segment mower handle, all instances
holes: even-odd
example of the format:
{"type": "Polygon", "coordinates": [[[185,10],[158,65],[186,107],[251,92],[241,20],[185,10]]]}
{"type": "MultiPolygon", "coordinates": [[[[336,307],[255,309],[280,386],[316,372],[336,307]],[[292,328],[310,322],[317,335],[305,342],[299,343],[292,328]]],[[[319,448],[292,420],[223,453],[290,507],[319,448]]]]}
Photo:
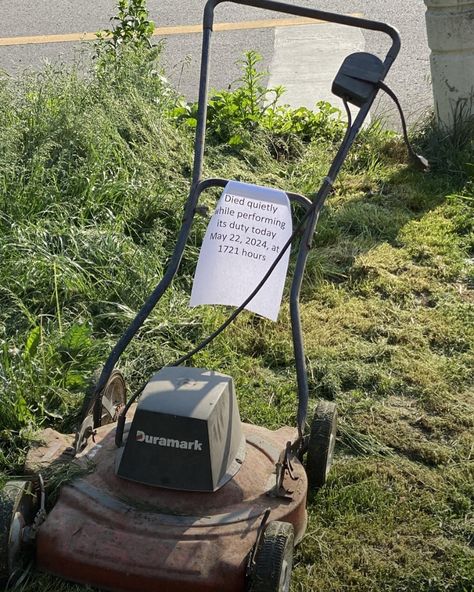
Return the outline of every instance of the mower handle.
{"type": "Polygon", "coordinates": [[[368,30],[376,31],[387,34],[392,40],[392,45],[385,59],[391,60],[390,65],[396,57],[399,52],[401,46],[401,42],[399,32],[393,27],[385,23],[348,15],[334,13],[290,4],[271,0],[208,0],[205,6],[203,24],[204,29],[212,29],[213,25],[215,8],[221,3],[226,2],[283,13],[325,21],[368,30]]]}
{"type": "MultiPolygon", "coordinates": [[[[384,79],[399,52],[401,44],[398,30],[384,23],[297,6],[271,0],[208,0],[204,10],[198,118],[196,134],[191,190],[185,205],[182,225],[175,247],[164,276],[113,349],[105,364],[91,400],[83,402],[82,417],[85,417],[94,406],[100,406],[101,393],[117,361],[170,284],[180,265],[195,213],[200,193],[206,188],[213,185],[212,180],[205,181],[201,179],[205,140],[210,57],[210,44],[214,19],[214,11],[217,5],[227,2],[331,22],[386,33],[392,40],[392,44],[384,60],[380,80],[384,79]]],[[[301,440],[306,417],[308,402],[308,385],[300,316],[299,311],[299,298],[304,271],[313,236],[320,212],[351,146],[373,103],[378,90],[375,86],[372,92],[349,128],[328,173],[308,210],[308,217],[299,250],[290,299],[290,308],[298,387],[298,405],[297,420],[299,435],[301,440]]],[[[120,418],[124,424],[125,418],[123,413],[120,418]]]]}

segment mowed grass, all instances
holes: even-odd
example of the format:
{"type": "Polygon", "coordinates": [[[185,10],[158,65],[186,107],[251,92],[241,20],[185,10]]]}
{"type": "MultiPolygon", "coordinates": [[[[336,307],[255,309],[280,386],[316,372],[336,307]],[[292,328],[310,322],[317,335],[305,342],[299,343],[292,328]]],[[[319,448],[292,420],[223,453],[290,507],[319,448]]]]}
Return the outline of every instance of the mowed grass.
{"type": "MultiPolygon", "coordinates": [[[[428,175],[411,170],[399,139],[376,124],[363,132],[346,163],[320,221],[303,288],[302,309],[312,410],[320,397],[337,401],[341,417],[335,465],[327,485],[310,501],[308,533],[297,551],[292,591],[437,591],[466,592],[474,590],[474,436],[474,321],[473,134],[441,138],[428,128],[419,139],[434,164],[428,175]]],[[[192,130],[171,116],[177,98],[156,66],[131,55],[106,76],[49,70],[16,81],[0,80],[0,300],[0,469],[4,476],[21,474],[24,457],[35,431],[43,426],[72,431],[90,377],[161,277],[173,247],[189,185],[192,160],[192,130]]],[[[192,363],[231,374],[236,382],[242,418],[272,428],[295,422],[296,384],[287,301],[276,325],[246,313],[192,363]]],[[[132,388],[157,369],[189,349],[224,319],[226,311],[216,307],[190,310],[187,306],[193,271],[207,219],[198,218],[178,277],[119,363],[132,388]]],[[[337,143],[325,134],[276,160],[271,136],[257,133],[253,146],[228,147],[210,143],[205,173],[312,194],[326,173],[337,143]]],[[[34,572],[19,589],[30,592],[70,592],[84,589],[34,572]]],[[[217,197],[211,193],[203,198],[211,207],[217,197]]]]}

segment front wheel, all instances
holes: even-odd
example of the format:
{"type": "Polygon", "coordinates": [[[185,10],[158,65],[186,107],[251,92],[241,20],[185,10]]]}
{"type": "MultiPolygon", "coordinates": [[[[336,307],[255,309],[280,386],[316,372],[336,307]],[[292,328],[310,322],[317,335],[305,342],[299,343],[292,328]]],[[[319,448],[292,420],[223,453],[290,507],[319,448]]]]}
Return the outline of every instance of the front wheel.
{"type": "Polygon", "coordinates": [[[250,570],[249,582],[247,588],[247,592],[289,592],[293,560],[294,538],[294,530],[292,524],[278,521],[271,521],[262,534],[254,559],[254,563],[250,570]]]}
{"type": "Polygon", "coordinates": [[[32,544],[28,537],[27,531],[33,522],[38,508],[38,499],[31,482],[27,481],[8,481],[0,492],[0,585],[13,584],[21,575],[33,551],[32,544]]]}

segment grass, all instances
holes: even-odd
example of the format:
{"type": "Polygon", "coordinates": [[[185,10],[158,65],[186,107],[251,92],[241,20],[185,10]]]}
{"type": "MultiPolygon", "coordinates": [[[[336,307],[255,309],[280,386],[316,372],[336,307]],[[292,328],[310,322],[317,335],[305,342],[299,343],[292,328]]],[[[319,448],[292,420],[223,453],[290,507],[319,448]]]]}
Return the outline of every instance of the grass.
{"type": "MultiPolygon", "coordinates": [[[[398,137],[375,124],[363,132],[349,158],[321,217],[303,289],[302,309],[312,409],[320,397],[337,401],[341,416],[336,462],[328,483],[310,503],[309,531],[297,551],[292,590],[304,592],[323,590],[465,592],[474,590],[474,464],[474,386],[473,143],[468,132],[439,142],[439,132],[428,126],[417,138],[434,164],[431,174],[416,173],[408,166],[398,137]]],[[[14,81],[1,79],[0,146],[0,468],[4,477],[21,473],[24,456],[35,431],[44,426],[71,431],[90,377],[161,277],[173,245],[190,182],[192,129],[172,115],[177,98],[155,65],[139,55],[129,55],[112,70],[83,76],[52,69],[14,81]]],[[[217,369],[235,376],[243,420],[275,427],[295,421],[295,374],[286,303],[276,325],[244,313],[230,329],[192,362],[196,365],[217,369]]],[[[188,296],[200,241],[208,221],[197,220],[179,276],[119,363],[132,388],[158,367],[177,358],[225,318],[221,308],[187,309],[188,296]]],[[[298,150],[275,153],[275,143],[268,129],[251,145],[225,146],[211,140],[206,159],[206,174],[277,186],[311,195],[326,173],[339,134],[328,133],[326,120],[324,134],[311,143],[298,141],[298,150]]],[[[21,590],[38,592],[83,590],[44,575],[32,574],[21,590]]],[[[215,195],[204,198],[212,206],[215,195]]]]}

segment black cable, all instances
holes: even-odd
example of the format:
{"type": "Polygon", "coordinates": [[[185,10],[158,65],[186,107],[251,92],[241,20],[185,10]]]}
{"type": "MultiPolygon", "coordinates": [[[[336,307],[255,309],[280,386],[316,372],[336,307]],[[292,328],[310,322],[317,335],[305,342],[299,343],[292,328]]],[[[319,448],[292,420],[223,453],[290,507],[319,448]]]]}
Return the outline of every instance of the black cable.
{"type": "MultiPolygon", "coordinates": [[[[321,200],[315,199],[312,205],[307,209],[299,223],[296,227],[280,252],[273,262],[260,282],[252,292],[238,308],[212,333],[198,344],[195,348],[172,363],[167,366],[172,367],[181,365],[203,349],[227,328],[240,314],[261,289],[268,279],[298,234],[302,233],[304,226],[308,219],[318,211],[322,206],[321,200]]],[[[122,446],[123,434],[126,418],[126,414],[132,405],[141,394],[148,383],[147,380],[132,396],[128,401],[118,417],[115,441],[118,447],[122,446]]],[[[346,101],[344,99],[344,104],[348,118],[348,123],[344,139],[345,140],[350,132],[352,125],[352,117],[346,101]]],[[[326,187],[326,183],[332,185],[332,181],[327,177],[323,180],[323,185],[319,193],[326,187]]]]}
{"type": "Polygon", "coordinates": [[[348,124],[346,132],[346,137],[349,132],[351,127],[352,127],[352,113],[349,106],[348,102],[346,98],[342,97],[343,104],[346,112],[348,124]]]}
{"type": "Polygon", "coordinates": [[[413,148],[408,137],[408,134],[406,122],[403,111],[397,96],[383,81],[379,81],[378,85],[394,102],[398,110],[400,116],[404,139],[411,159],[418,168],[423,171],[428,171],[430,167],[428,160],[424,157],[416,153],[413,148]]]}
{"type": "MultiPolygon", "coordinates": [[[[297,226],[294,230],[282,249],[262,279],[256,287],[243,303],[210,335],[202,341],[192,350],[168,366],[178,366],[187,361],[210,343],[234,321],[261,289],[268,279],[298,234],[302,233],[307,219],[318,209],[319,203],[317,199],[309,208],[308,208],[297,226]]],[[[343,100],[347,115],[348,121],[343,143],[346,139],[352,126],[352,115],[346,100],[343,100]]],[[[330,181],[326,176],[326,182],[330,181]]]]}
{"type": "MultiPolygon", "coordinates": [[[[181,365],[203,349],[227,328],[240,314],[261,289],[268,279],[296,237],[303,229],[306,222],[310,216],[315,212],[319,201],[315,201],[307,210],[288,240],[265,274],[263,278],[252,292],[244,301],[216,330],[203,340],[193,349],[167,366],[172,367],[181,365]]],[[[134,393],[121,412],[117,422],[117,427],[115,441],[117,446],[122,446],[123,432],[126,414],[133,403],[143,391],[147,383],[145,383],[139,390],[134,393]]]]}

